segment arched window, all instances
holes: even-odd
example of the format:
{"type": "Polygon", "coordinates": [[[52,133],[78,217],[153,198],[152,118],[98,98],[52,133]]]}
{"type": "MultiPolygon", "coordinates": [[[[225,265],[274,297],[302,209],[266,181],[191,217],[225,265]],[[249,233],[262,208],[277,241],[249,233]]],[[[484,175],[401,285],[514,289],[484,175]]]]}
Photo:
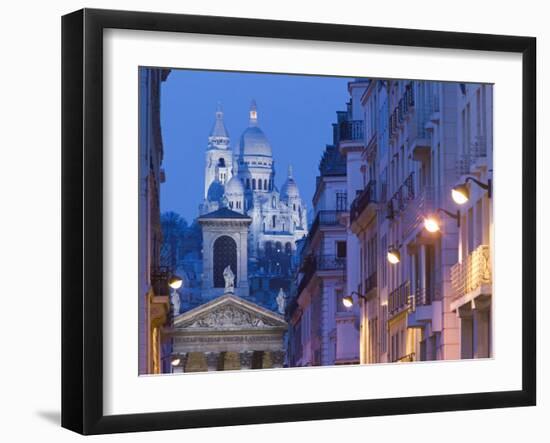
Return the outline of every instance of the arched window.
{"type": "Polygon", "coordinates": [[[270,257],[273,251],[272,246],[272,242],[270,241],[266,241],[265,244],[265,252],[266,256],[270,257]]]}
{"type": "Polygon", "coordinates": [[[235,285],[237,285],[237,277],[238,273],[237,264],[237,244],[231,237],[224,235],[217,238],[214,243],[213,248],[214,270],[214,274],[213,278],[214,282],[214,287],[219,288],[225,288],[225,280],[223,276],[223,271],[229,265],[235,276],[235,285]]]}
{"type": "Polygon", "coordinates": [[[272,227],[275,228],[276,224],[276,215],[273,215],[272,218],[272,227]]]}
{"type": "Polygon", "coordinates": [[[250,189],[250,179],[248,178],[246,178],[246,189],[250,189]]]}
{"type": "Polygon", "coordinates": [[[274,195],[272,198],[272,208],[276,208],[276,199],[274,195]]]}
{"type": "Polygon", "coordinates": [[[277,241],[275,245],[276,252],[278,253],[282,252],[282,243],[278,241],[277,241]]]}
{"type": "Polygon", "coordinates": [[[268,190],[268,188],[267,179],[264,179],[264,190],[268,190]]]}
{"type": "Polygon", "coordinates": [[[261,190],[262,190],[262,181],[260,178],[258,181],[258,189],[261,190]]]}
{"type": "Polygon", "coordinates": [[[296,211],[296,205],[294,202],[293,206],[293,210],[296,211]]]}
{"type": "Polygon", "coordinates": [[[287,254],[291,254],[292,250],[292,247],[290,242],[287,242],[285,245],[285,253],[287,254]]]}
{"type": "Polygon", "coordinates": [[[256,181],[254,177],[252,180],[252,189],[255,190],[256,188],[256,181]]]}

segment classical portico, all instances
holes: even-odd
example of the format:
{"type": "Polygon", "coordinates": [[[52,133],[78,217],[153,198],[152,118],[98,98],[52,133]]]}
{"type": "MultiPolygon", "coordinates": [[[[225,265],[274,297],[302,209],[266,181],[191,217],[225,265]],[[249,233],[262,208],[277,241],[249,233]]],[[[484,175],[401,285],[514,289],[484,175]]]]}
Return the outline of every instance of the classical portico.
{"type": "Polygon", "coordinates": [[[257,369],[282,367],[284,362],[284,347],[283,336],[287,329],[287,324],[282,316],[232,294],[227,293],[180,315],[174,319],[172,360],[180,362],[172,367],[174,372],[200,372],[224,370],[257,369]]]}

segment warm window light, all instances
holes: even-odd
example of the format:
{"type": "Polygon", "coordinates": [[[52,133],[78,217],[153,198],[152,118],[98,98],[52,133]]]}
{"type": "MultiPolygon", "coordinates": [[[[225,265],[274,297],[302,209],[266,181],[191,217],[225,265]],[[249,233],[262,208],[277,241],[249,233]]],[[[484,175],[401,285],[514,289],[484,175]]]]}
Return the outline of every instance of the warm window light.
{"type": "Polygon", "coordinates": [[[434,217],[428,217],[424,219],[424,226],[427,231],[431,233],[439,232],[440,228],[439,223],[434,217]]]}
{"type": "Polygon", "coordinates": [[[168,285],[173,289],[179,289],[182,285],[183,281],[182,280],[179,276],[175,275],[173,275],[168,281],[168,285]]]}
{"type": "Polygon", "coordinates": [[[387,258],[388,262],[392,264],[396,264],[400,262],[400,253],[398,249],[394,248],[390,248],[387,252],[387,258]]]}
{"type": "Polygon", "coordinates": [[[181,359],[179,358],[175,358],[171,361],[171,365],[173,366],[177,366],[181,363],[181,359]]]}
{"type": "Polygon", "coordinates": [[[464,184],[462,184],[454,187],[451,192],[452,197],[455,203],[459,204],[460,205],[465,204],[470,199],[468,187],[464,184]]]}
{"type": "Polygon", "coordinates": [[[342,300],[343,305],[347,308],[351,308],[353,305],[353,300],[352,296],[344,296],[342,300]]]}

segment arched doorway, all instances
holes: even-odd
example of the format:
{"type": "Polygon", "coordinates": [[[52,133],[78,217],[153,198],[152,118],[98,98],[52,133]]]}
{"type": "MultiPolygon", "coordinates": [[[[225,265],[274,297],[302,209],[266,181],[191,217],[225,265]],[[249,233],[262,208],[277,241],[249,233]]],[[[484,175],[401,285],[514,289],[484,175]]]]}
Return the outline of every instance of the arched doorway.
{"type": "Polygon", "coordinates": [[[237,278],[238,274],[237,265],[237,245],[234,239],[225,235],[217,238],[214,243],[213,248],[214,272],[214,287],[219,288],[225,288],[225,280],[223,276],[223,270],[229,265],[235,276],[235,285],[237,285],[237,278]]]}

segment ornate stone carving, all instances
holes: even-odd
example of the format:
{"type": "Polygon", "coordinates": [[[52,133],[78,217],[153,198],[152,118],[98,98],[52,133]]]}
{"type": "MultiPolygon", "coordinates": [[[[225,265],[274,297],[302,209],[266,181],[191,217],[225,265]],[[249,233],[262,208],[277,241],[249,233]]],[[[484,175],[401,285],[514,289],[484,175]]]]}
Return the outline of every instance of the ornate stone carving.
{"type": "Polygon", "coordinates": [[[264,326],[278,326],[278,324],[266,317],[262,317],[254,315],[251,313],[237,308],[233,306],[224,306],[205,315],[195,320],[190,324],[184,326],[192,329],[196,328],[217,329],[242,328],[256,328],[264,326]]]}

